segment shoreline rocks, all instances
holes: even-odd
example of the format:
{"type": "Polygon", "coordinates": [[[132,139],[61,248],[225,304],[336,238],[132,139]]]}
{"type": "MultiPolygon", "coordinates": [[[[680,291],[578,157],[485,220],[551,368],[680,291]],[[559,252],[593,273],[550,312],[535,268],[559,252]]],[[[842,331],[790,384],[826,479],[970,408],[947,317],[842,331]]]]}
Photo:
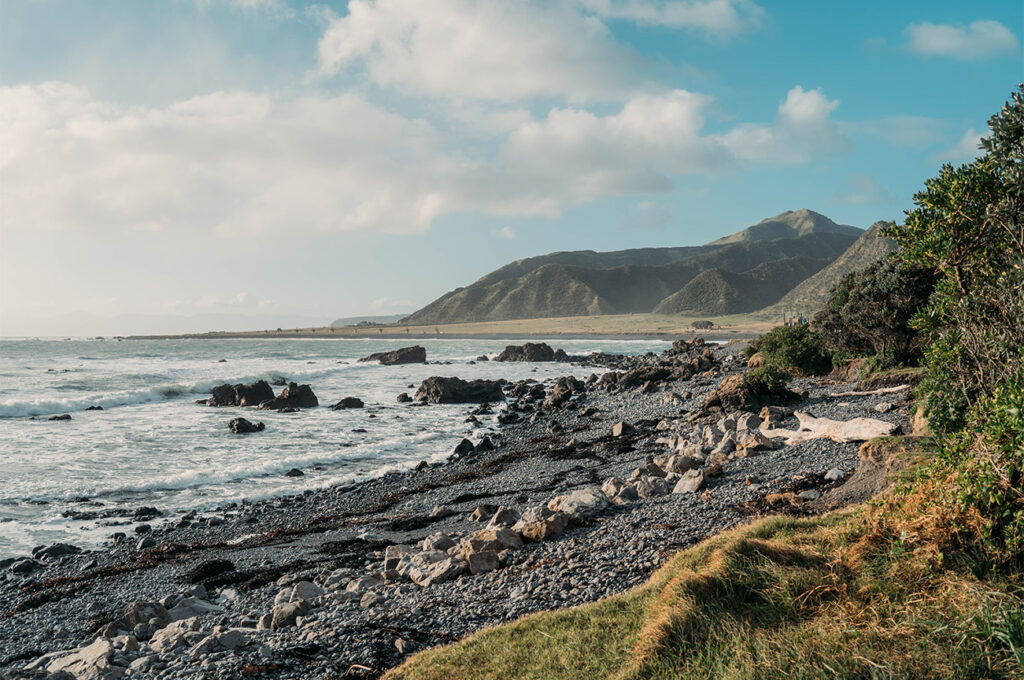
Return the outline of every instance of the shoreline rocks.
{"type": "Polygon", "coordinates": [[[464,403],[484,403],[504,401],[505,397],[502,388],[505,381],[479,380],[466,381],[456,377],[446,377],[434,376],[424,380],[414,396],[414,400],[429,403],[443,404],[464,403]]]}
{"type": "Polygon", "coordinates": [[[402,348],[392,351],[374,353],[358,360],[360,362],[366,362],[377,361],[382,365],[399,365],[403,364],[426,363],[427,361],[425,347],[417,346],[402,348]]]}

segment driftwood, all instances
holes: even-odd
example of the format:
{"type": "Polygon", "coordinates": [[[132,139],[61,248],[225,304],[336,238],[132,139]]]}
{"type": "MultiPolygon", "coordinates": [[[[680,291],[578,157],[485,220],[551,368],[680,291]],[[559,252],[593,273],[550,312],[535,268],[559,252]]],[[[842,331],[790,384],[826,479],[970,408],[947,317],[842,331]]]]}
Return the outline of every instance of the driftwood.
{"type": "Polygon", "coordinates": [[[819,438],[824,438],[843,443],[847,442],[866,441],[872,438],[894,434],[898,426],[881,420],[861,417],[846,421],[840,421],[823,418],[816,418],[806,413],[798,411],[795,414],[799,422],[799,429],[795,430],[761,428],[761,432],[770,438],[784,437],[788,445],[819,438]]]}
{"type": "Polygon", "coordinates": [[[886,387],[870,391],[851,391],[827,395],[828,398],[836,398],[849,397],[866,396],[888,394],[901,392],[909,389],[910,385],[905,384],[893,387],[886,387]]]}

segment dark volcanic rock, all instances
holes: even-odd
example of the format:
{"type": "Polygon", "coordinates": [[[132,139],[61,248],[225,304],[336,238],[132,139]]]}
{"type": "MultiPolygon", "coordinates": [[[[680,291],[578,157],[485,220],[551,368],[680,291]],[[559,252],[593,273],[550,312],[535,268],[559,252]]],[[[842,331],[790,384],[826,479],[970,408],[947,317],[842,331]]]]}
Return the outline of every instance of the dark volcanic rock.
{"type": "Polygon", "coordinates": [[[68,421],[73,419],[69,414],[62,414],[60,415],[55,415],[48,418],[49,421],[68,421]]]}
{"type": "Polygon", "coordinates": [[[381,352],[372,354],[359,360],[361,362],[378,361],[383,365],[392,365],[416,363],[426,363],[426,351],[424,347],[420,346],[413,346],[387,352],[381,352]]]}
{"type": "Polygon", "coordinates": [[[264,380],[260,380],[255,383],[248,385],[239,384],[234,386],[237,406],[258,406],[263,402],[274,398],[273,388],[264,380]]]}
{"type": "Polygon", "coordinates": [[[430,403],[479,403],[505,400],[502,389],[503,381],[478,380],[466,381],[456,377],[445,377],[433,376],[423,381],[415,396],[416,399],[430,403]]]}
{"type": "Polygon", "coordinates": [[[529,343],[519,346],[512,345],[506,346],[505,350],[496,357],[495,361],[550,362],[555,360],[555,353],[553,349],[545,343],[529,343]]]}
{"type": "Polygon", "coordinates": [[[308,384],[301,385],[291,382],[281,393],[279,396],[261,403],[259,408],[267,410],[273,410],[287,408],[310,408],[318,406],[319,402],[316,396],[308,384]]]}
{"type": "Polygon", "coordinates": [[[60,542],[55,543],[48,547],[33,550],[33,557],[44,560],[62,557],[81,553],[82,549],[76,546],[69,544],[60,542]]]}
{"type": "Polygon", "coordinates": [[[255,424],[244,418],[234,418],[229,423],[229,427],[233,433],[240,434],[264,431],[266,425],[262,422],[255,424]]]}
{"type": "Polygon", "coordinates": [[[186,583],[201,583],[207,580],[228,572],[235,570],[235,566],[230,560],[217,558],[204,561],[188,572],[185,578],[186,583]]]}
{"type": "Polygon", "coordinates": [[[345,397],[330,407],[333,410],[339,410],[363,408],[364,406],[364,402],[358,398],[354,397],[345,397]]]}
{"type": "Polygon", "coordinates": [[[284,476],[292,478],[305,476],[303,472],[297,468],[293,468],[286,472],[284,476]]]}
{"type": "Polygon", "coordinates": [[[86,408],[85,411],[100,411],[104,410],[103,406],[98,405],[94,405],[86,408]]]}
{"type": "Polygon", "coordinates": [[[237,400],[234,386],[228,384],[224,384],[214,388],[211,392],[212,396],[206,400],[206,404],[210,406],[233,406],[237,405],[237,400]]]}
{"type": "Polygon", "coordinates": [[[408,394],[403,392],[403,393],[399,394],[397,398],[397,403],[406,403],[414,401],[408,394]]]}
{"type": "Polygon", "coordinates": [[[582,393],[586,391],[586,385],[581,381],[572,376],[565,376],[557,379],[556,383],[552,390],[551,394],[545,402],[546,407],[558,408],[565,404],[574,394],[582,393]]]}

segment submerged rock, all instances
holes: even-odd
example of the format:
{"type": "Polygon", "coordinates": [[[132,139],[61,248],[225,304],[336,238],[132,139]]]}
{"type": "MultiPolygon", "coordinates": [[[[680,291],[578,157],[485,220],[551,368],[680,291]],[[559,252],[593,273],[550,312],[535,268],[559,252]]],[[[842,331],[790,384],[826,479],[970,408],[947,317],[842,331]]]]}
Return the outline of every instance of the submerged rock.
{"type": "Polygon", "coordinates": [[[543,362],[550,362],[555,360],[555,353],[553,349],[545,343],[528,343],[520,346],[510,345],[494,359],[497,361],[543,362]]]}
{"type": "Polygon", "coordinates": [[[312,408],[318,406],[319,402],[316,396],[308,384],[301,385],[291,382],[277,397],[263,402],[258,406],[262,409],[273,410],[287,408],[312,408]]]}
{"type": "Polygon", "coordinates": [[[330,407],[333,410],[357,409],[364,407],[364,403],[360,398],[350,396],[342,399],[330,407]]]}

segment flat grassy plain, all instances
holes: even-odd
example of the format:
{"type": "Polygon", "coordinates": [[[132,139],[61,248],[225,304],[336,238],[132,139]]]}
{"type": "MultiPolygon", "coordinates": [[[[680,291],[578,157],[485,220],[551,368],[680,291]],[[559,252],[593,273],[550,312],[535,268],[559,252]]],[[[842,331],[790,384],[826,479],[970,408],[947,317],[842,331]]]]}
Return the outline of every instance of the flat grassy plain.
{"type": "Polygon", "coordinates": [[[354,326],[277,329],[257,329],[241,332],[217,332],[193,334],[185,336],[148,336],[153,337],[209,337],[213,338],[326,337],[346,338],[359,337],[401,337],[418,338],[441,337],[498,337],[503,338],[600,336],[609,337],[674,337],[698,335],[711,339],[748,338],[760,335],[778,323],[746,314],[715,317],[691,317],[676,315],[630,314],[527,319],[436,325],[417,325],[395,324],[367,327],[354,326]],[[698,320],[712,321],[716,328],[709,330],[695,330],[692,324],[698,320]]]}

